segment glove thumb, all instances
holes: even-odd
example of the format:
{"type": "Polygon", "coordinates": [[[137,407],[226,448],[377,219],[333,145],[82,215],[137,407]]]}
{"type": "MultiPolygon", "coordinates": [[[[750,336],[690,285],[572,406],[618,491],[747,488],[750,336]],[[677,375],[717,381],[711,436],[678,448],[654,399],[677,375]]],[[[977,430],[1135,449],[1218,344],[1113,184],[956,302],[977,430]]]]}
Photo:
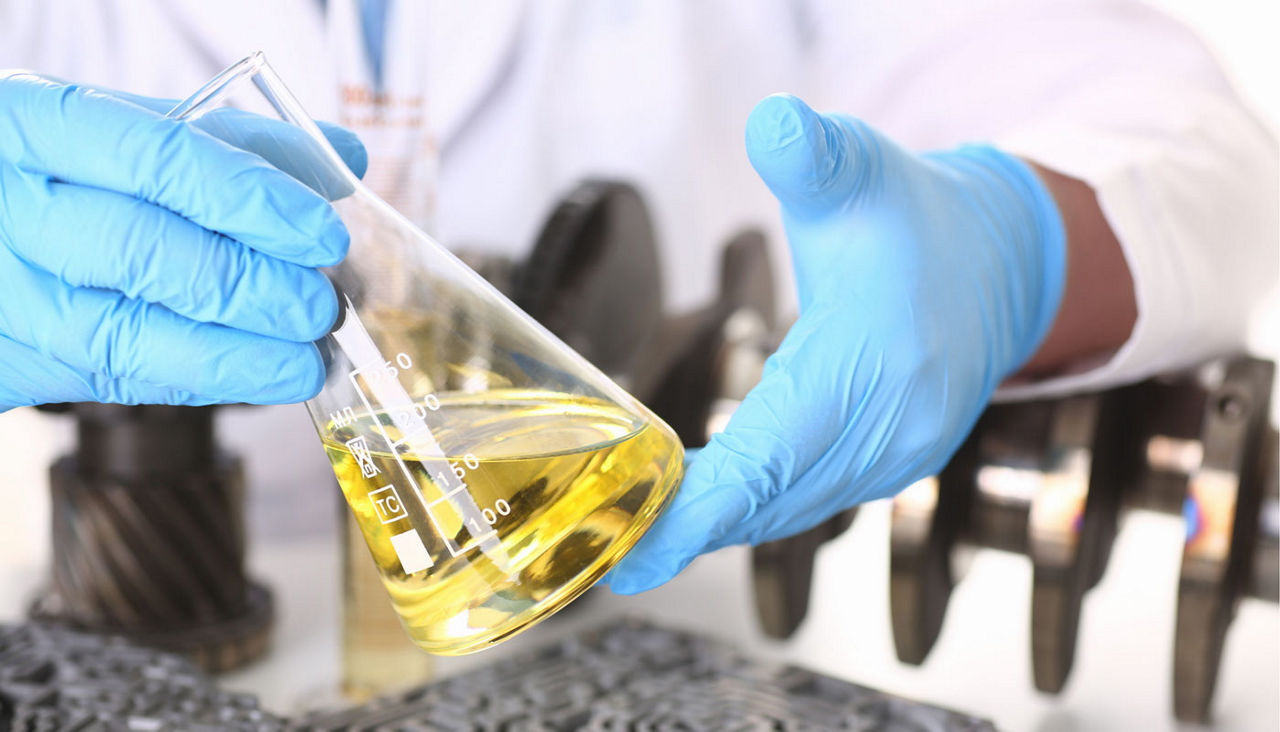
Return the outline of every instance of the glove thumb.
{"type": "Polygon", "coordinates": [[[802,216],[817,215],[846,204],[861,194],[868,176],[866,172],[875,158],[875,146],[863,143],[870,137],[842,119],[819,114],[797,97],[785,94],[775,94],[758,103],[748,118],[745,137],[748,156],[753,166],[774,195],[791,214],[802,216]]]}

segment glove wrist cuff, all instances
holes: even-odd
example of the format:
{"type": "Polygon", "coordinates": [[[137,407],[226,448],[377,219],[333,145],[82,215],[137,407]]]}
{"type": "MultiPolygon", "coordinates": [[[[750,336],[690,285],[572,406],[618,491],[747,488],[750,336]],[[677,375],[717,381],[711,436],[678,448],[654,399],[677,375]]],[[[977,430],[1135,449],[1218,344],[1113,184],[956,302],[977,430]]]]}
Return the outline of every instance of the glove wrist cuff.
{"type": "Polygon", "coordinates": [[[1067,237],[1064,223],[1056,201],[1046,184],[1027,162],[988,145],[965,145],[948,154],[953,162],[968,161],[957,166],[977,176],[981,183],[995,230],[1001,233],[996,244],[1004,248],[1002,259],[1006,266],[1004,286],[1011,312],[1007,313],[1009,339],[1000,380],[1014,373],[1034,355],[1054,324],[1064,294],[1067,268],[1067,237]]]}
{"type": "Polygon", "coordinates": [[[1067,268],[1067,236],[1064,222],[1056,200],[1046,184],[1027,161],[999,151],[1018,179],[1015,184],[1030,207],[1038,236],[1034,237],[1040,257],[1040,290],[1038,307],[1022,352],[1017,355],[1010,372],[1020,369],[1035,353],[1048,335],[1057,317],[1065,291],[1067,268]]]}

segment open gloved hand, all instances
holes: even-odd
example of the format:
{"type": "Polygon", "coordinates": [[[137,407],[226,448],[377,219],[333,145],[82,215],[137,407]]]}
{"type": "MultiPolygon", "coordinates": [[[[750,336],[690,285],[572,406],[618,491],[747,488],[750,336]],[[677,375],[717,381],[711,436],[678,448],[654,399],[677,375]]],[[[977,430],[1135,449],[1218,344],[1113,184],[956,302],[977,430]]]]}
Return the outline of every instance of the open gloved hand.
{"type": "MultiPolygon", "coordinates": [[[[344,225],[324,197],[246,149],[245,140],[270,140],[276,153],[298,134],[285,123],[228,109],[210,115],[235,114],[238,138],[228,143],[195,125],[162,118],[174,102],[87,88],[30,74],[0,74],[0,315],[0,411],[16,406],[65,401],[190,404],[222,402],[278,403],[299,401],[314,395],[323,381],[323,367],[313,340],[324,335],[338,315],[333,286],[316,267],[337,264],[350,243],[344,225]]],[[[358,175],[364,173],[365,152],[353,133],[329,126],[324,132],[358,175]]]]}
{"type": "Polygon", "coordinates": [[[988,146],[973,146],[915,155],[857,119],[816,113],[795,97],[777,95],[760,102],[747,122],[746,145],[752,164],[780,202],[793,257],[800,316],[766,366],[761,383],[749,393],[724,430],[693,458],[672,505],[610,576],[610,586],[619,593],[638,593],[666,582],[700,554],[733,544],[766,542],[798,533],[853,505],[892,494],[942,468],[970,430],[998,384],[1031,356],[1053,323],[1065,281],[1065,233],[1054,199],[1027,164],[988,146]]]}

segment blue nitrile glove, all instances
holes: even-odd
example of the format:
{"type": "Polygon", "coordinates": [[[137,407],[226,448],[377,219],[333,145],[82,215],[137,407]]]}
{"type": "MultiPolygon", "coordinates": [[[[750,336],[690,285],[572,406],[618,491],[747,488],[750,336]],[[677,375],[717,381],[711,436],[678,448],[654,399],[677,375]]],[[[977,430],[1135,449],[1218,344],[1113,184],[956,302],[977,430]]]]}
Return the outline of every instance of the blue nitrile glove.
{"type": "MultiPolygon", "coordinates": [[[[86,88],[30,74],[0,75],[0,373],[0,411],[16,406],[65,401],[195,404],[222,402],[281,403],[314,396],[324,379],[320,357],[312,341],[324,335],[336,317],[337,303],[331,284],[316,267],[335,264],[344,257],[349,241],[344,225],[324,197],[256,156],[188,124],[161,118],[173,102],[86,88]]],[[[227,109],[208,116],[235,115],[246,139],[296,140],[295,130],[281,122],[227,109]]],[[[363,172],[365,153],[353,134],[330,126],[325,132],[358,174],[363,172]]]]}
{"type": "Polygon", "coordinates": [[[1032,355],[1056,316],[1065,278],[1065,234],[1057,208],[1048,191],[1026,164],[988,146],[973,146],[922,155],[912,153],[853,117],[817,114],[795,97],[773,96],[758,104],[747,123],[746,144],[751,162],[779,201],[792,251],[800,303],[800,316],[729,423],[692,461],[672,505],[609,578],[613,590],[636,593],[666,582],[700,554],[735,543],[755,544],[792,535],[858,503],[890,495],[941,468],[966,436],[998,384],[1032,355]]]}

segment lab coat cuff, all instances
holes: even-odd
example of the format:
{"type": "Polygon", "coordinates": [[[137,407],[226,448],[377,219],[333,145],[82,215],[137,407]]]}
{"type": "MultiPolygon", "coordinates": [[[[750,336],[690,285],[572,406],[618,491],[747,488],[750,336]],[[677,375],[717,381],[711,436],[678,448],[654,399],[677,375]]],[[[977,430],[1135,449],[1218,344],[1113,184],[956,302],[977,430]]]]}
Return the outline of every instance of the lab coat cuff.
{"type": "Polygon", "coordinates": [[[1212,99],[1199,99],[1195,123],[1165,136],[1144,135],[1131,131],[1051,124],[996,140],[1002,149],[1090,185],[1121,247],[1133,279],[1138,315],[1129,339],[1113,353],[1074,363],[1050,378],[1000,387],[994,397],[998,400],[1026,399],[1103,389],[1192,365],[1209,358],[1242,350],[1251,310],[1277,269],[1274,247],[1276,206],[1264,202],[1276,175],[1274,140],[1237,106],[1212,99]],[[1242,217],[1223,216],[1226,211],[1249,212],[1242,217]],[[1223,242],[1221,250],[1207,242],[1223,242]]]}

